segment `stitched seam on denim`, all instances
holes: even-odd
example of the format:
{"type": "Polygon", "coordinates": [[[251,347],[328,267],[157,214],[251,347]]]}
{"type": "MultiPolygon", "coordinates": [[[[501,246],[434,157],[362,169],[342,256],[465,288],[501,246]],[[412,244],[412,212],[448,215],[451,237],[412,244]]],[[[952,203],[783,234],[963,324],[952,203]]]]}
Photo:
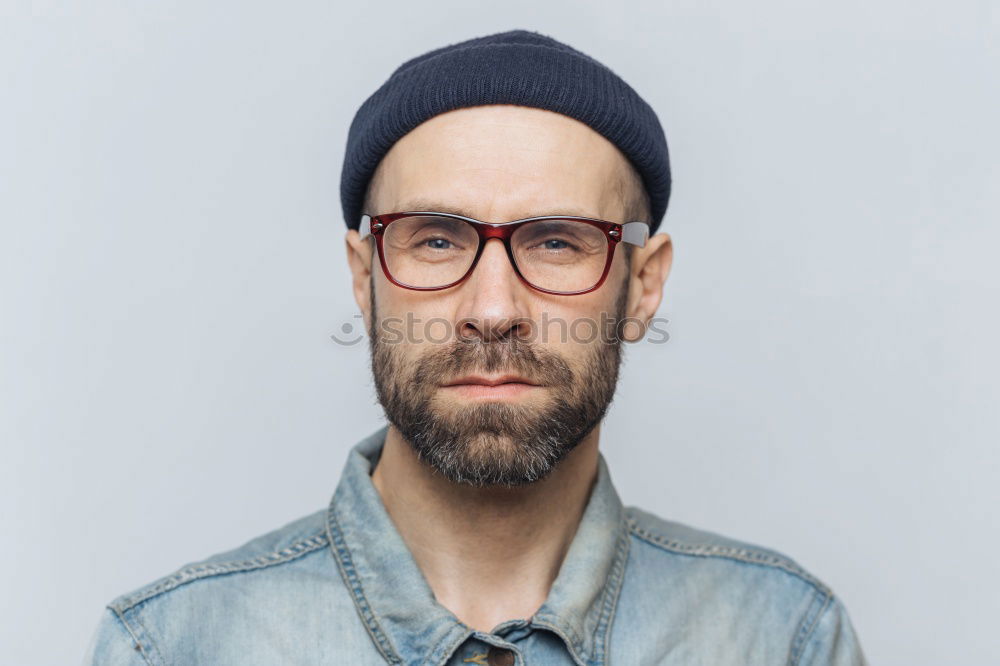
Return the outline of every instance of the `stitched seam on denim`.
{"type": "Polygon", "coordinates": [[[797,666],[801,658],[808,640],[812,635],[824,614],[832,604],[833,594],[826,594],[823,602],[818,612],[810,613],[818,604],[812,603],[804,616],[794,641],[792,651],[789,658],[789,666],[797,666]]]}
{"type": "Polygon", "coordinates": [[[116,618],[122,625],[135,642],[136,646],[138,646],[140,655],[146,663],[152,666],[156,666],[147,652],[136,632],[133,629],[126,620],[121,612],[109,605],[107,606],[114,614],[116,618]]]}
{"type": "Polygon", "coordinates": [[[817,591],[823,594],[831,594],[829,588],[823,583],[798,566],[783,558],[747,548],[735,548],[728,546],[712,544],[689,544],[667,539],[659,535],[647,531],[636,524],[633,518],[629,518],[630,531],[636,536],[667,551],[685,555],[709,557],[717,557],[778,568],[796,576],[813,586],[817,591]]]}
{"type": "Polygon", "coordinates": [[[331,546],[336,549],[335,559],[345,584],[350,588],[355,605],[362,617],[366,628],[376,644],[383,657],[391,663],[396,664],[403,662],[382,629],[374,612],[365,596],[361,583],[354,566],[353,560],[336,516],[335,503],[336,496],[333,497],[327,512],[327,530],[331,546]]]}
{"type": "Polygon", "coordinates": [[[555,625],[546,618],[559,619],[549,612],[541,615],[536,614],[531,621],[533,626],[546,628],[556,633],[570,645],[570,649],[574,652],[583,653],[587,652],[583,648],[583,640],[573,631],[573,627],[567,627],[564,629],[555,625]]]}
{"type": "Polygon", "coordinates": [[[430,655],[424,663],[427,664],[437,665],[446,664],[453,653],[457,650],[460,645],[468,639],[468,636],[464,631],[460,638],[452,642],[451,647],[446,647],[444,651],[436,650],[432,650],[430,655]],[[432,658],[436,654],[437,658],[432,658]]]}
{"type": "Polygon", "coordinates": [[[624,576],[624,571],[630,549],[630,540],[627,528],[622,526],[619,538],[618,546],[612,572],[612,578],[605,590],[604,606],[601,619],[595,632],[595,648],[593,653],[590,660],[596,664],[603,664],[607,662],[607,652],[614,615],[616,611],[624,576]]]}
{"type": "MultiPolygon", "coordinates": [[[[115,608],[109,605],[108,607],[129,634],[132,638],[139,649],[139,654],[145,662],[151,666],[157,666],[153,662],[152,658],[146,653],[146,648],[143,646],[142,641],[126,620],[124,616],[115,608]]],[[[146,631],[145,626],[142,631],[146,631]]],[[[131,649],[135,650],[135,646],[131,649]]],[[[152,647],[152,642],[149,643],[152,647]]]]}
{"type": "Polygon", "coordinates": [[[167,660],[165,659],[156,642],[152,640],[152,635],[146,627],[141,618],[137,606],[129,610],[129,614],[133,616],[133,621],[139,628],[147,643],[150,648],[152,653],[154,653],[159,664],[168,664],[167,660]]]}
{"type": "Polygon", "coordinates": [[[558,635],[563,641],[570,645],[570,652],[573,659],[579,666],[587,666],[587,662],[582,659],[580,655],[583,651],[580,645],[569,637],[562,629],[544,620],[536,621],[533,620],[531,624],[535,627],[539,627],[547,629],[558,635]]]}
{"type": "Polygon", "coordinates": [[[325,546],[327,541],[326,536],[320,533],[300,540],[281,550],[250,559],[193,566],[182,569],[161,582],[115,604],[115,609],[123,612],[158,595],[195,580],[222,574],[260,569],[291,561],[325,546]]]}
{"type": "Polygon", "coordinates": [[[443,644],[446,644],[447,635],[439,641],[435,649],[431,650],[427,658],[422,662],[425,666],[429,665],[434,666],[442,666],[448,662],[456,650],[466,641],[472,636],[472,632],[461,628],[459,637],[452,641],[450,645],[446,645],[442,650],[437,648],[443,644]]]}
{"type": "MultiPolygon", "coordinates": [[[[427,658],[422,662],[424,666],[445,666],[451,657],[461,644],[468,640],[471,634],[463,631],[461,637],[453,642],[450,646],[445,648],[445,651],[437,650],[432,650],[427,658]]],[[[512,647],[503,649],[509,649],[521,658],[522,664],[525,661],[522,649],[511,643],[512,647]]],[[[445,642],[443,638],[439,645],[445,642]]],[[[488,641],[487,645],[492,645],[488,641]]]]}

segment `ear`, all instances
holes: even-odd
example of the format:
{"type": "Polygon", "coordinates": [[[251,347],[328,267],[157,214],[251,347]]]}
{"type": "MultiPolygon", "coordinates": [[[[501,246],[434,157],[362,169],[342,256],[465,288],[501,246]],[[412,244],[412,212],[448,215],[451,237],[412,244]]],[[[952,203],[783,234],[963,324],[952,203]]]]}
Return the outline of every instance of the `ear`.
{"type": "Polygon", "coordinates": [[[668,233],[656,233],[648,239],[646,246],[633,250],[626,310],[626,316],[631,324],[624,327],[623,336],[626,341],[633,342],[640,340],[644,334],[662,299],[663,287],[671,268],[673,257],[672,239],[668,233]]]}
{"type": "Polygon", "coordinates": [[[373,240],[362,240],[357,230],[351,229],[345,235],[345,245],[348,263],[352,276],[352,286],[354,297],[364,317],[366,331],[370,325],[370,306],[371,274],[374,251],[373,240]]]}

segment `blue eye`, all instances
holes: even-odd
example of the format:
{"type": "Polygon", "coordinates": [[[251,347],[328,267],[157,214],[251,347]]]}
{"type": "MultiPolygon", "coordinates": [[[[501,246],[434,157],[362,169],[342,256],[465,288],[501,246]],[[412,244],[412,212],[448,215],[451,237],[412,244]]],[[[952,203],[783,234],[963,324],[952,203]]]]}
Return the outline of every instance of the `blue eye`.
{"type": "Polygon", "coordinates": [[[445,239],[431,239],[425,242],[434,249],[447,249],[451,246],[451,242],[445,239]]]}
{"type": "Polygon", "coordinates": [[[544,241],[543,245],[547,249],[554,250],[563,249],[570,246],[565,241],[558,239],[551,239],[544,241]]]}

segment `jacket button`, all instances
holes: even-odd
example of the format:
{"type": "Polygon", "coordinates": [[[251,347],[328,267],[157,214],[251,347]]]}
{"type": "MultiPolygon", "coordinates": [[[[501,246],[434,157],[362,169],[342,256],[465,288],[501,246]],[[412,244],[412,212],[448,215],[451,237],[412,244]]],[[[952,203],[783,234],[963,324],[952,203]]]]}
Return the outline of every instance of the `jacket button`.
{"type": "Polygon", "coordinates": [[[515,655],[511,650],[503,648],[493,647],[489,649],[487,661],[490,666],[514,666],[515,662],[515,655]]]}

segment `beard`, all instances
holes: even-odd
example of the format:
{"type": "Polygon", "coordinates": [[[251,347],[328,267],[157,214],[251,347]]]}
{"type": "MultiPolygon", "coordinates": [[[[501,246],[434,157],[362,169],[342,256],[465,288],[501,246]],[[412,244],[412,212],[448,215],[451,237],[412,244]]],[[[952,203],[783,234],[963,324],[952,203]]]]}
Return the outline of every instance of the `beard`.
{"type": "MultiPolygon", "coordinates": [[[[615,394],[622,354],[621,336],[600,331],[577,370],[558,353],[511,335],[495,340],[458,336],[446,343],[433,343],[415,362],[404,359],[403,346],[380,338],[372,283],[369,337],[372,369],[377,395],[388,419],[412,448],[419,459],[454,483],[480,487],[519,487],[545,478],[602,420],[615,394]],[[467,404],[441,405],[435,400],[439,387],[457,377],[478,373],[501,374],[510,372],[545,387],[544,405],[496,401],[477,401],[467,404]]],[[[616,298],[615,332],[624,315],[627,281],[616,298]]]]}

